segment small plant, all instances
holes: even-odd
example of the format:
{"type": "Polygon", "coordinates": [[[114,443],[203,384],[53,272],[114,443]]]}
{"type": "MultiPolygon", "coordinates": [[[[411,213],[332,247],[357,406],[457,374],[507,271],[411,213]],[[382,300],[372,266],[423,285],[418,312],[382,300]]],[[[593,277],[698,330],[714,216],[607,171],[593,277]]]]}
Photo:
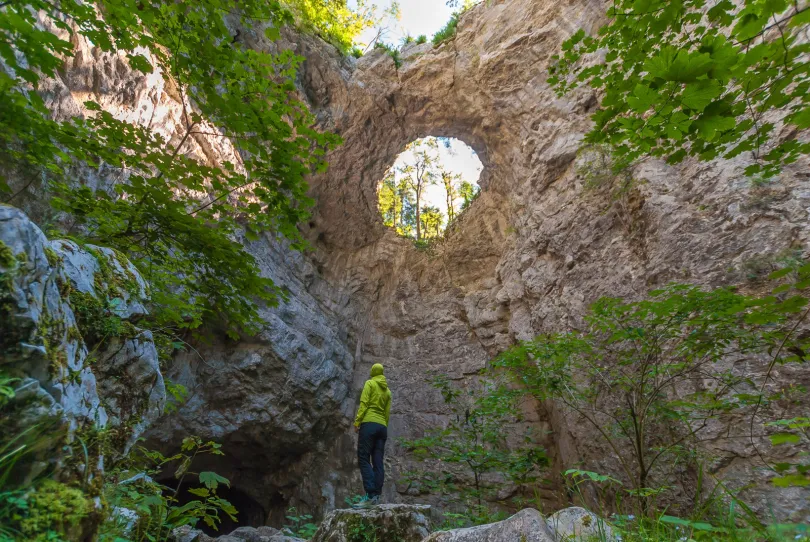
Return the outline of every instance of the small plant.
{"type": "Polygon", "coordinates": [[[423,34],[421,34],[415,39],[415,43],[418,44],[423,44],[427,42],[427,36],[423,34]]]}
{"type": "Polygon", "coordinates": [[[363,497],[362,495],[353,495],[349,497],[346,497],[344,500],[345,504],[350,507],[357,504],[362,501],[363,497]]]}
{"type": "Polygon", "coordinates": [[[356,46],[353,46],[350,52],[351,56],[358,59],[362,57],[363,55],[363,50],[356,46]]]}
{"type": "Polygon", "coordinates": [[[441,29],[435,33],[432,39],[432,43],[435,45],[439,45],[442,43],[455,37],[460,15],[459,13],[454,13],[446,25],[441,29]]]}
{"type": "Polygon", "coordinates": [[[164,382],[166,391],[169,398],[164,408],[164,413],[169,413],[176,412],[186,401],[189,393],[187,388],[183,384],[176,383],[165,377],[164,382]]]}
{"type": "Polygon", "coordinates": [[[286,519],[291,522],[291,525],[285,525],[282,530],[287,535],[308,540],[313,536],[318,529],[318,525],[312,522],[313,516],[308,514],[298,514],[296,507],[290,507],[287,511],[286,519]]]}
{"type": "Polygon", "coordinates": [[[194,526],[201,520],[216,531],[221,513],[236,521],[237,511],[231,503],[217,494],[219,485],[231,485],[227,479],[211,471],[196,472],[191,471],[195,459],[201,455],[224,455],[220,449],[221,445],[195,437],[188,437],[183,440],[180,453],[167,457],[159,452],[139,448],[124,460],[124,464],[112,470],[108,475],[104,490],[105,500],[110,504],[109,513],[102,528],[100,540],[113,542],[120,539],[123,530],[129,540],[151,542],[167,540],[173,529],[186,525],[194,526]],[[158,483],[154,479],[173,463],[177,465],[174,470],[175,488],[158,483]],[[133,525],[126,526],[117,512],[121,508],[135,511],[138,517],[133,525]],[[179,496],[182,488],[195,498],[185,503],[180,503],[179,496]],[[189,488],[183,488],[189,476],[194,476],[198,482],[189,488]]]}
{"type": "Polygon", "coordinates": [[[448,495],[466,507],[465,520],[473,524],[490,522],[493,517],[485,502],[496,497],[498,491],[511,484],[523,485],[536,481],[540,472],[549,463],[545,450],[536,444],[531,434],[525,434],[523,446],[513,447],[508,444],[506,431],[508,424],[519,420],[516,399],[512,396],[489,393],[479,394],[475,391],[462,391],[451,384],[450,380],[441,375],[428,380],[442,395],[451,412],[447,427],[433,429],[423,438],[400,441],[406,450],[417,459],[434,461],[440,472],[423,471],[407,473],[407,480],[430,491],[448,495]]]}
{"type": "Polygon", "coordinates": [[[375,49],[380,49],[385,51],[392,59],[397,69],[401,66],[402,62],[399,49],[383,42],[377,41],[374,46],[375,49]]]}

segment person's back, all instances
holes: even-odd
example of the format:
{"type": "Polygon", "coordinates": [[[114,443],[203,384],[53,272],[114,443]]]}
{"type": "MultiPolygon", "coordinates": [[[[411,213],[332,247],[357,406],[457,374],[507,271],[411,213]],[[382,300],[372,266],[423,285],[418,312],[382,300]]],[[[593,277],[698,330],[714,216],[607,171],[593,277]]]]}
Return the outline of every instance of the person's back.
{"type": "Polygon", "coordinates": [[[392,398],[381,364],[374,364],[371,370],[371,378],[365,382],[361,396],[360,403],[354,425],[358,434],[358,461],[366,494],[356,507],[366,507],[378,504],[384,481],[384,470],[383,459],[392,398]]]}

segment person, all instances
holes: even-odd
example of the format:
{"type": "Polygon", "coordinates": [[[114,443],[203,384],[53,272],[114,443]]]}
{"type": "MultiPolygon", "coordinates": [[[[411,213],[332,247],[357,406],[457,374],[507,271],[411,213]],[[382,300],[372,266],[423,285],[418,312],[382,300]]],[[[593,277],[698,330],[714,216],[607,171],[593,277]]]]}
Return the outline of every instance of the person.
{"type": "Polygon", "coordinates": [[[373,365],[371,369],[371,378],[365,382],[354,424],[355,430],[358,434],[358,461],[365,492],[363,498],[353,507],[358,508],[367,508],[378,505],[385,477],[383,460],[392,398],[385,376],[383,365],[378,363],[373,365]]]}

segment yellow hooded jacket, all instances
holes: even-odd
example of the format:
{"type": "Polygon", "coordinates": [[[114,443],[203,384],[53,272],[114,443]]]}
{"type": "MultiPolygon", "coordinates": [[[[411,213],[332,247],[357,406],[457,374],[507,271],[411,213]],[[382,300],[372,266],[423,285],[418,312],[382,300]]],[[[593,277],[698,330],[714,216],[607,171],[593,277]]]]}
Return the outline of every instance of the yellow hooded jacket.
{"type": "Polygon", "coordinates": [[[374,364],[371,370],[371,378],[365,382],[361,396],[360,403],[355,420],[354,425],[358,427],[363,423],[368,422],[375,422],[386,426],[388,425],[392,395],[388,387],[386,379],[383,373],[383,366],[380,364],[374,364]]]}

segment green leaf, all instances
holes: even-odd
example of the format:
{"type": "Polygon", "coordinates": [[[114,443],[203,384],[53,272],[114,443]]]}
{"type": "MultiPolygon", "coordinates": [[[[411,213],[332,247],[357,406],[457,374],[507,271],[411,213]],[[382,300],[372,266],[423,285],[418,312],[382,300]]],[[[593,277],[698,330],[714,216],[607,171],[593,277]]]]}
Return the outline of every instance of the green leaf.
{"type": "Polygon", "coordinates": [[[769,436],[772,445],[790,444],[794,444],[798,443],[802,440],[798,435],[790,433],[778,433],[769,436]]]}
{"type": "Polygon", "coordinates": [[[188,489],[188,492],[196,496],[207,498],[210,494],[210,493],[209,489],[203,488],[190,488],[192,489],[188,489]]]}
{"type": "Polygon", "coordinates": [[[686,89],[682,95],[682,103],[691,109],[701,112],[720,95],[722,91],[719,81],[713,80],[706,80],[693,83],[687,85],[686,89]]]}
{"type": "Polygon", "coordinates": [[[658,92],[648,87],[648,86],[639,84],[634,88],[632,96],[628,97],[627,101],[633,110],[642,113],[647,111],[652,105],[658,101],[659,97],[658,92]]]}
{"type": "Polygon", "coordinates": [[[230,487],[230,483],[228,479],[221,476],[213,472],[209,471],[204,471],[199,474],[199,481],[204,484],[207,488],[211,489],[215,489],[221,483],[229,487],[230,487]]]}
{"type": "Polygon", "coordinates": [[[127,55],[131,67],[136,70],[146,74],[153,72],[153,67],[149,61],[143,55],[131,53],[127,55]]]}
{"type": "Polygon", "coordinates": [[[803,474],[794,473],[785,476],[773,477],[770,482],[775,486],[784,488],[789,487],[805,487],[810,486],[810,476],[802,475],[803,474]]]}

